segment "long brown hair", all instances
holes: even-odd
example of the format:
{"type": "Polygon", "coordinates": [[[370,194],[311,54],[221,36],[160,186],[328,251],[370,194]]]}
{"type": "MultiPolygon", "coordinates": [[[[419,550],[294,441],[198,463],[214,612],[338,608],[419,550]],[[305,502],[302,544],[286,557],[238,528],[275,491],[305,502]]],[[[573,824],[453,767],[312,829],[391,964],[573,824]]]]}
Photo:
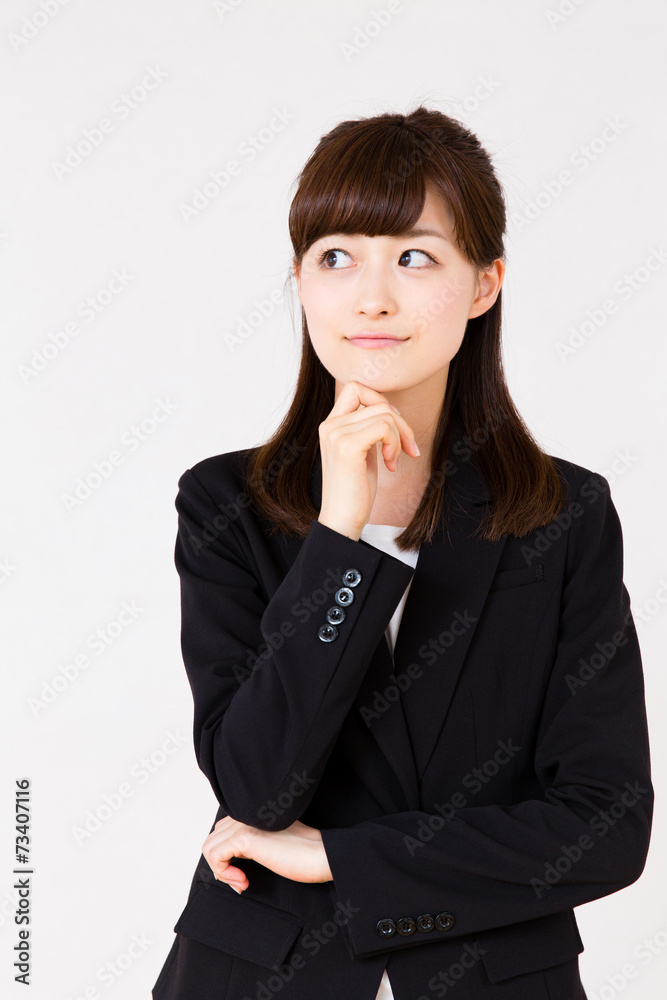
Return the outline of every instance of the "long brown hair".
{"type": "MultiPolygon", "coordinates": [[[[289,228],[294,252],[293,263],[298,265],[313,242],[331,233],[400,236],[421,216],[428,185],[442,196],[452,215],[457,246],[466,259],[480,270],[490,267],[496,258],[503,258],[506,214],[503,192],[489,157],[474,134],[460,122],[436,110],[419,107],[407,114],[389,113],[340,123],[324,135],[301,171],[289,214],[289,228]]],[[[482,530],[482,537],[493,542],[507,533],[521,537],[551,521],[560,512],[565,498],[565,482],[553,460],[537,444],[511,399],[503,371],[501,352],[501,291],[492,307],[481,315],[468,320],[462,344],[451,362],[433,446],[431,477],[414,517],[396,541],[401,550],[415,549],[424,541],[431,541],[445,507],[451,476],[444,475],[454,426],[474,443],[475,462],[492,498],[482,530]]],[[[293,402],[271,439],[249,451],[246,473],[248,493],[256,510],[272,524],[271,532],[296,533],[304,538],[317,514],[308,488],[319,450],[319,424],[327,418],[334,404],[335,379],[321,363],[311,343],[305,314],[302,308],[302,354],[293,402]],[[291,460],[284,461],[286,448],[292,450],[291,460]]]]}

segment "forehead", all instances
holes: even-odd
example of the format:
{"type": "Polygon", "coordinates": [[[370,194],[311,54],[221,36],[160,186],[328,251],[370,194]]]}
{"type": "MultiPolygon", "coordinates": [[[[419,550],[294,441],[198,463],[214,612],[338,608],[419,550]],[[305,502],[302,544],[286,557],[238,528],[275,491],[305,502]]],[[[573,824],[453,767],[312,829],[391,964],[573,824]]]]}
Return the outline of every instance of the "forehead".
{"type": "Polygon", "coordinates": [[[377,239],[382,238],[395,241],[416,238],[430,238],[437,239],[443,242],[454,243],[454,225],[453,216],[441,197],[427,189],[425,200],[421,214],[414,224],[399,234],[378,234],[373,236],[343,228],[332,229],[328,234],[320,235],[315,243],[334,237],[377,239]]]}

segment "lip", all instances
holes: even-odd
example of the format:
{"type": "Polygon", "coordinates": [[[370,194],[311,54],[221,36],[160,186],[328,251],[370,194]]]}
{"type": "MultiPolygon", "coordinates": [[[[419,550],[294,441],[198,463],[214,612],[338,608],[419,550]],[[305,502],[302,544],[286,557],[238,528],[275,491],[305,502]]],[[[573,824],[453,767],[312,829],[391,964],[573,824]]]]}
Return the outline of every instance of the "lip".
{"type": "Polygon", "coordinates": [[[405,342],[408,338],[401,338],[393,337],[382,331],[375,332],[377,333],[365,332],[362,334],[347,338],[349,342],[359,347],[368,348],[384,348],[405,342]]]}

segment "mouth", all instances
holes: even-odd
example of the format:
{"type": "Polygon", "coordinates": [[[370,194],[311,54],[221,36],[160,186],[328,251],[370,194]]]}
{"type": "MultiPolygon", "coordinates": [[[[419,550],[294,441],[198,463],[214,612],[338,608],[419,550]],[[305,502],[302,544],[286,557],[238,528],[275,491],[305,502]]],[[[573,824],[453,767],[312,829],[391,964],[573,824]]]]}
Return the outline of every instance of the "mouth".
{"type": "Polygon", "coordinates": [[[365,348],[385,348],[404,343],[409,338],[396,338],[385,336],[380,336],[374,335],[372,336],[359,336],[346,339],[354,346],[365,348]]]}

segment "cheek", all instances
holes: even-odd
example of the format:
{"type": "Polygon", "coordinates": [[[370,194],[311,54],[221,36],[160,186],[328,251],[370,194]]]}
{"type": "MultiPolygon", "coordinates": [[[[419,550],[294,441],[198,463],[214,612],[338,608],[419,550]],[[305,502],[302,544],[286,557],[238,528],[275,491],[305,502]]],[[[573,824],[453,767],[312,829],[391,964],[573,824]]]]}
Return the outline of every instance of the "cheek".
{"type": "Polygon", "coordinates": [[[469,280],[460,275],[453,274],[444,279],[440,279],[427,287],[421,288],[410,304],[409,309],[414,331],[423,335],[444,338],[455,347],[462,339],[472,299],[472,291],[469,280]]]}
{"type": "MultiPolygon", "coordinates": [[[[340,325],[338,317],[342,310],[342,298],[331,285],[318,285],[312,282],[306,289],[302,288],[301,302],[304,309],[311,334],[317,337],[318,331],[327,332],[338,329],[340,325]]],[[[345,331],[341,329],[341,336],[345,331]]]]}

